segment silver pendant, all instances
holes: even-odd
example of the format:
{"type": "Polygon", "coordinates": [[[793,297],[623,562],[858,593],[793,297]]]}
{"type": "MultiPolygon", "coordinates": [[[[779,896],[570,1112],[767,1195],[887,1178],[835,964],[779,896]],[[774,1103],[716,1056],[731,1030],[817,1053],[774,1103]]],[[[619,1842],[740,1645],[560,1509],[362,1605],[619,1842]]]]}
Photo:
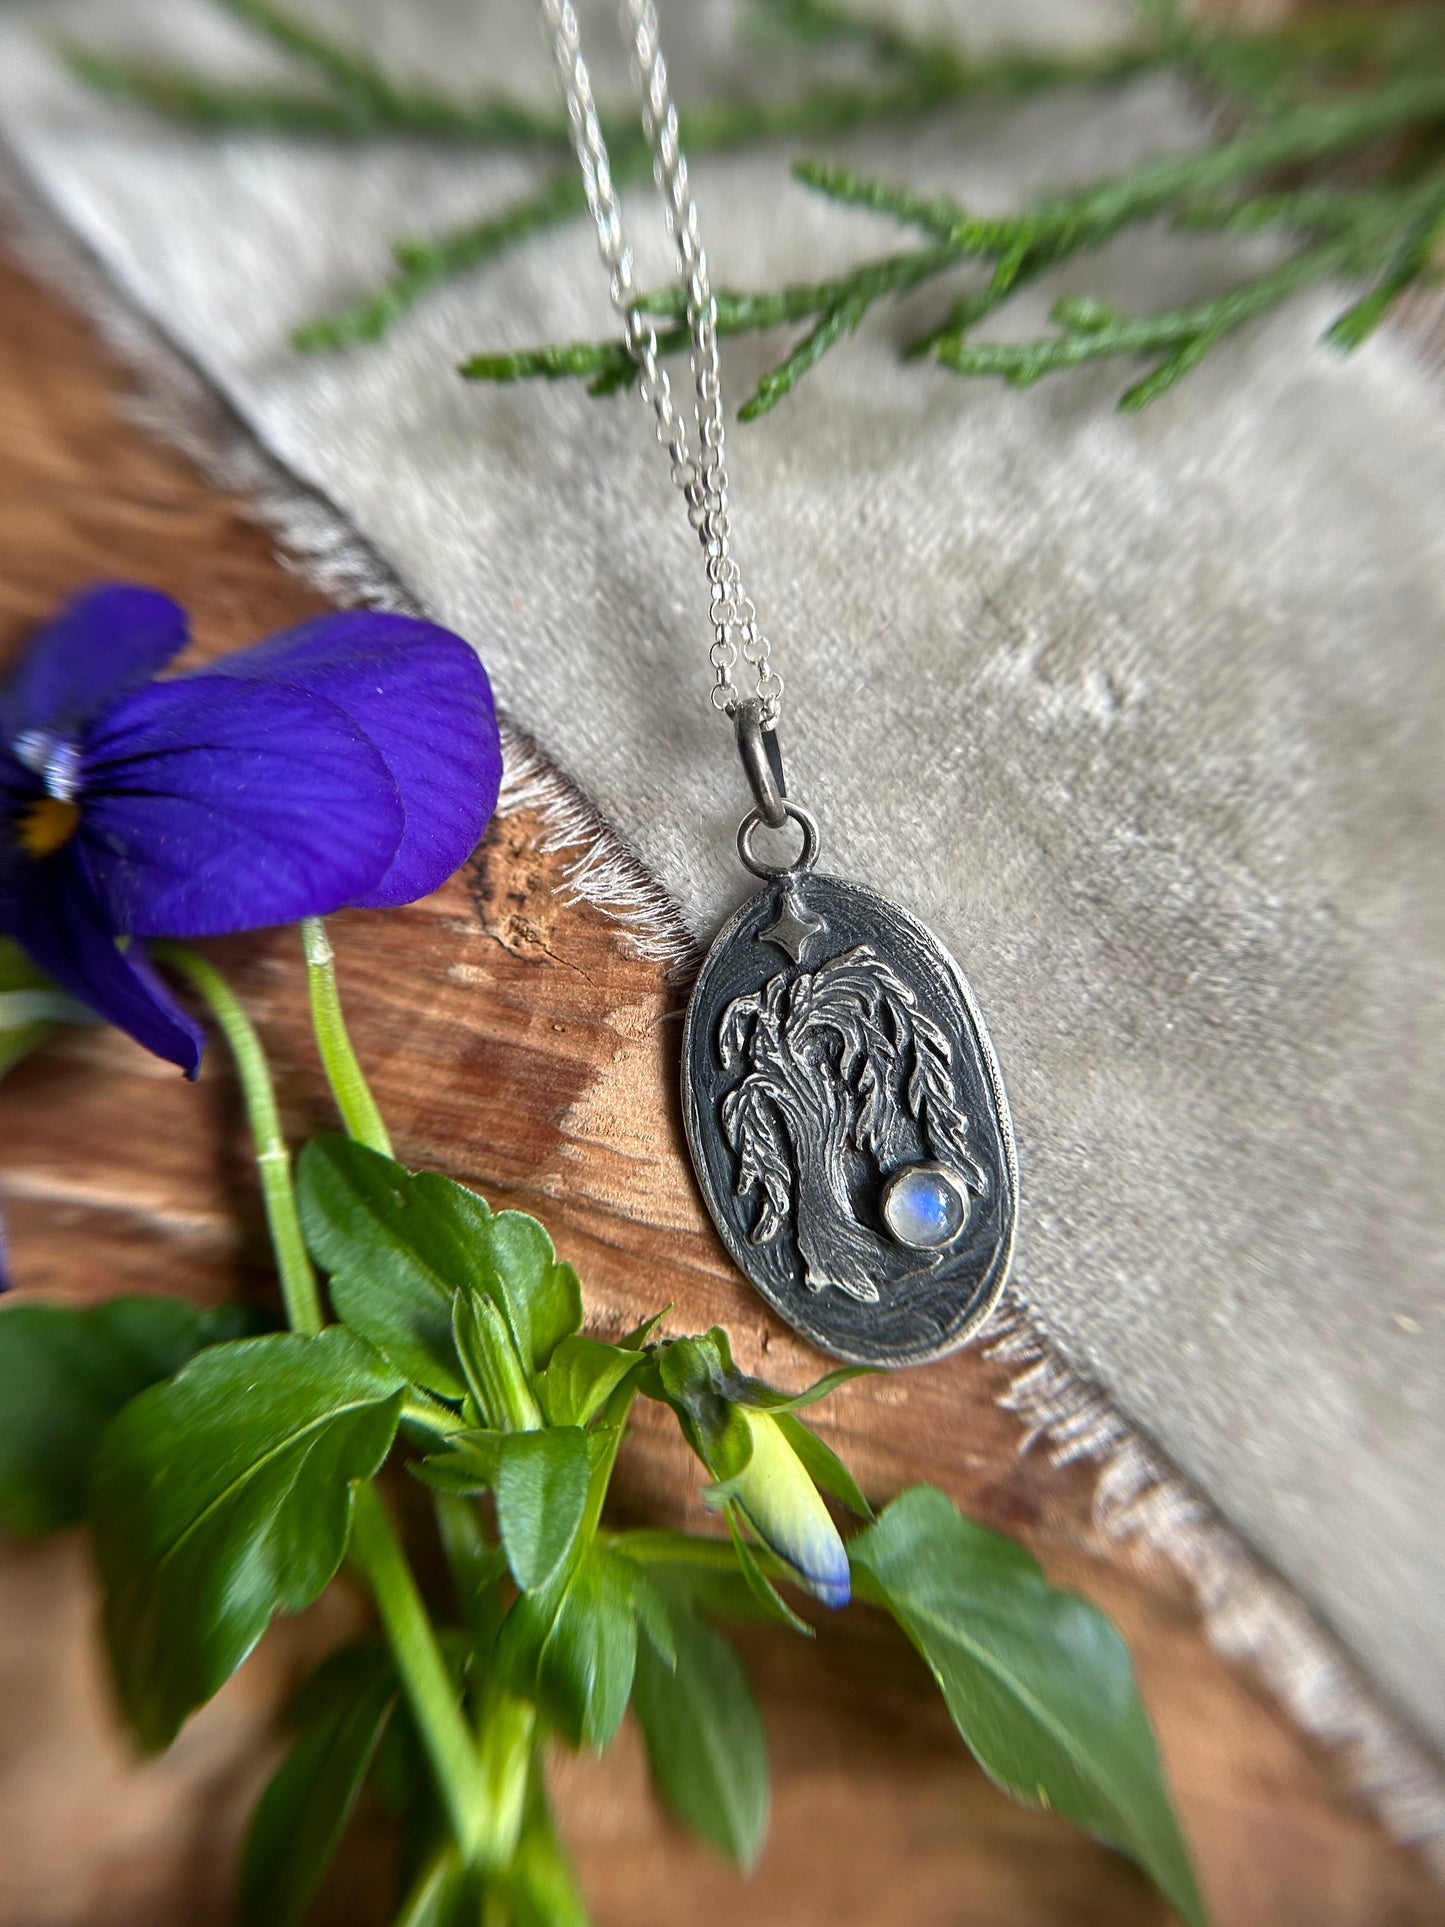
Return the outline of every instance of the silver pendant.
{"type": "Polygon", "coordinates": [[[739,743],[758,803],[738,833],[742,860],[766,882],[718,935],[702,967],[688,1010],[683,1047],[683,1110],[690,1149],[704,1198],[731,1257],[777,1312],[814,1345],[848,1362],[893,1366],[924,1362],[953,1350],[975,1332],[998,1300],[1009,1265],[1017,1206],[1016,1156],[1000,1071],[973,993],[955,961],[920,922],[871,891],[813,871],[819,840],[814,818],[783,795],[775,742],[754,715],[739,718],[739,743]],[[755,852],[757,831],[792,820],[804,833],[804,850],[790,865],[770,865],[755,852]]]}

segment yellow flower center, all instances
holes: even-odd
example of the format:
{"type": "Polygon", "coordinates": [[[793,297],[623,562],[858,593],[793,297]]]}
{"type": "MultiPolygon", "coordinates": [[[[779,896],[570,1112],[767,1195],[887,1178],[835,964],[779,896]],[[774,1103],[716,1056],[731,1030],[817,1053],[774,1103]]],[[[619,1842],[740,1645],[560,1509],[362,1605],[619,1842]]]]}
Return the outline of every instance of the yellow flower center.
{"type": "Polygon", "coordinates": [[[80,820],[79,807],[72,801],[45,796],[30,805],[19,817],[17,827],[20,842],[32,858],[46,858],[58,850],[74,835],[80,820]]]}

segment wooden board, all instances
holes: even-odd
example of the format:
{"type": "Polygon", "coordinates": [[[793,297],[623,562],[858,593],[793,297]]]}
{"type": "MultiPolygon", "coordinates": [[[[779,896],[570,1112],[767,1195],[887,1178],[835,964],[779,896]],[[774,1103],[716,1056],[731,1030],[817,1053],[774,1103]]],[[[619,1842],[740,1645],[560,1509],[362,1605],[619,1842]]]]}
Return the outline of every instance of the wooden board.
{"type": "MultiPolygon", "coordinates": [[[[402,913],[343,915],[332,925],[353,1031],[405,1160],[435,1166],[543,1219],[581,1274],[593,1323],[608,1332],[672,1300],[676,1330],[726,1323],[742,1363],[786,1384],[813,1376],[817,1363],[735,1278],[700,1210],[685,1165],[674,1093],[681,996],[597,911],[568,902],[559,858],[541,854],[534,817],[496,823],[473,866],[429,902],[402,913]]],[[[884,1621],[861,1610],[827,1623],[813,1647],[768,1628],[743,1639],[766,1706],[776,1774],[772,1838],[749,1887],[658,1818],[630,1729],[603,1760],[565,1760],[555,1776],[565,1826],[601,1927],[748,1917],[758,1927],[907,1922],[913,1927],[1163,1923],[1168,1912],[1132,1868],[1051,1817],[1012,1807],[967,1760],[920,1664],[884,1621]]],[[[1166,1570],[1137,1571],[1093,1531],[1089,1473],[1020,1454],[1018,1423],[996,1405],[1006,1373],[974,1351],[924,1370],[850,1386],[826,1409],[833,1436],[875,1498],[930,1477],[981,1520],[1023,1536],[1052,1574],[1105,1605],[1128,1634],[1218,1927],[1418,1927],[1445,1919],[1440,1894],[1349,1796],[1332,1764],[1205,1644],[1180,1583],[1166,1570]]],[[[280,1630],[162,1761],[134,1766],[109,1714],[82,1545],[70,1540],[0,1554],[0,1927],[110,1927],[221,1922],[242,1817],[274,1753],[273,1715],[288,1681],[364,1614],[343,1591],[280,1630]]],[[[59,597],[97,576],[135,577],[168,589],[192,609],[199,653],[219,653],[322,607],[227,498],[122,417],[123,377],[78,320],[13,268],[0,270],[0,665],[59,597]]],[[[146,1288],[216,1300],[269,1290],[258,1202],[230,1077],[218,1050],[195,1088],[112,1033],[72,1031],[0,1087],[0,1179],[19,1289],[77,1301],[146,1288]]],[[[306,1030],[302,973],[294,932],[214,945],[269,1041],[293,1138],[333,1123],[306,1030]]],[[[619,1513],[653,1522],[698,1522],[698,1470],[658,1412],[646,1411],[620,1470],[619,1513]]],[[[365,1815],[320,1918],[382,1923],[387,1840],[375,1815],[365,1815]]]]}

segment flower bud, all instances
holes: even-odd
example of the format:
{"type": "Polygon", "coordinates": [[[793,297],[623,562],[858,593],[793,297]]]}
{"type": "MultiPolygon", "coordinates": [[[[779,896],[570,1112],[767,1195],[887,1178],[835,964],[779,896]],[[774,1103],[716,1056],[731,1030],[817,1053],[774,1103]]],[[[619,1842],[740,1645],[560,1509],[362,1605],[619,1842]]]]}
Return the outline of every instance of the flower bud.
{"type": "Polygon", "coordinates": [[[458,1293],[454,1305],[453,1329],[458,1352],[472,1395],[484,1424],[497,1431],[509,1432],[541,1429],[545,1422],[505,1318],[490,1296],[458,1293]]]}
{"type": "Polygon", "coordinates": [[[735,1501],[760,1539],[795,1571],[825,1606],[838,1608],[848,1605],[850,1594],[850,1568],[845,1546],[821,1495],[777,1420],[764,1410],[734,1407],[752,1435],[752,1453],[743,1470],[726,1482],[727,1495],[735,1501]]]}

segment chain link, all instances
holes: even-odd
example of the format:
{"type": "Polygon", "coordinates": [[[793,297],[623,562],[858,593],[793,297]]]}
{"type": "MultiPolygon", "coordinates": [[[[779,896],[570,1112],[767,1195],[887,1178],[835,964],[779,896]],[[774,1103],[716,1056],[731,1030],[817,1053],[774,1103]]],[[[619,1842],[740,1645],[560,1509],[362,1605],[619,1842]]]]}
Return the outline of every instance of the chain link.
{"type": "Polygon", "coordinates": [[[697,453],[693,454],[686,422],[676,409],[651,318],[638,307],[631,250],[628,246],[571,0],[540,0],[552,39],[572,134],[614,307],[622,319],[626,346],[639,371],[639,390],[656,417],[656,433],[705,554],[714,639],[708,655],[716,677],[710,697],[715,708],[731,717],[743,698],[734,677],[740,656],[756,672],[755,692],[766,728],[776,725],[784,684],[771,665],[771,649],[731,551],[716,308],[662,52],[654,0],[623,0],[622,18],[642,96],[641,116],[685,294],[690,337],[697,453]]]}

